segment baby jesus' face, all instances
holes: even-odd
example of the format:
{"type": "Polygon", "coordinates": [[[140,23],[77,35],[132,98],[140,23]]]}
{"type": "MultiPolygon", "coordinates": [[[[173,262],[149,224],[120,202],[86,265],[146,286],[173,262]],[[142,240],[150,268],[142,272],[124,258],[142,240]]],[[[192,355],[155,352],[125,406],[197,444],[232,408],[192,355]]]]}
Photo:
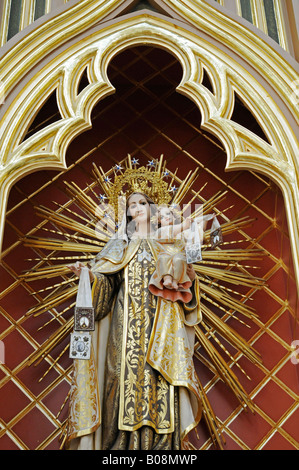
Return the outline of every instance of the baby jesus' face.
{"type": "Polygon", "coordinates": [[[172,212],[169,208],[165,207],[164,207],[160,209],[159,214],[160,223],[162,227],[164,226],[173,225],[174,223],[174,217],[172,212]]]}

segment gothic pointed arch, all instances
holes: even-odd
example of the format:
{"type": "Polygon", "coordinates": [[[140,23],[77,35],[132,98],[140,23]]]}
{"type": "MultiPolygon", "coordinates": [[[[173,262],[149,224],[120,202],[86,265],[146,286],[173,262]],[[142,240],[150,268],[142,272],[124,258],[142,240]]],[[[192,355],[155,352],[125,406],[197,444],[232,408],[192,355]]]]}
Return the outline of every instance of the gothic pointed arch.
{"type": "MultiPolygon", "coordinates": [[[[91,125],[90,114],[96,102],[114,91],[106,75],[107,67],[111,58],[121,50],[136,44],[152,44],[166,49],[177,57],[183,68],[183,78],[177,91],[184,94],[197,104],[202,114],[202,127],[218,137],[227,151],[227,171],[239,168],[250,168],[269,175],[281,188],[285,196],[290,230],[292,234],[295,268],[297,273],[298,245],[298,177],[296,156],[298,152],[298,143],[292,125],[279,105],[281,101],[289,110],[288,115],[294,111],[295,99],[287,87],[295,78],[295,70],[272,52],[262,64],[266,47],[261,48],[262,54],[253,57],[247,51],[253,39],[249,34],[246,44],[247,50],[245,57],[252,69],[246,69],[238,54],[245,54],[244,43],[238,40],[244,32],[241,28],[234,29],[234,34],[224,40],[223,33],[231,26],[219,12],[213,12],[215,20],[212,26],[209,14],[211,7],[203,1],[189,11],[190,1],[179,2],[173,1],[158,2],[188,20],[189,24],[195,24],[199,21],[205,35],[190,26],[186,28],[179,20],[171,21],[164,15],[148,10],[141,10],[118,17],[104,25],[92,26],[96,22],[121,6],[119,1],[111,1],[105,3],[98,1],[76,3],[68,12],[69,18],[85,21],[80,33],[69,30],[69,41],[59,48],[57,42],[46,41],[50,31],[58,33],[60,23],[51,20],[29,35],[2,59],[1,69],[7,97],[17,84],[22,88],[7,105],[1,123],[1,235],[3,231],[6,203],[10,188],[21,177],[40,168],[64,169],[65,165],[65,152],[72,139],[91,125]],[[24,130],[29,128],[36,107],[40,108],[55,87],[61,118],[22,141],[24,130]],[[240,97],[254,115],[266,136],[268,143],[231,119],[235,93],[240,97]],[[78,96],[77,91],[79,80],[83,69],[87,69],[90,83],[78,96]],[[213,81],[215,93],[211,93],[202,83],[205,70],[213,81]],[[277,100],[270,98],[265,84],[276,87],[277,100]],[[15,61],[21,47],[26,51],[23,62],[17,66],[15,61]],[[207,33],[217,28],[217,42],[208,39],[207,33]],[[42,51],[37,55],[32,49],[33,44],[42,51]],[[228,49],[219,48],[221,39],[228,49]],[[55,49],[56,53],[54,59],[50,53],[55,49]],[[29,69],[33,75],[28,82],[29,69]],[[38,72],[33,65],[39,63],[38,72]],[[40,61],[42,52],[46,58],[40,61]],[[262,79],[256,77],[257,72],[262,79]]],[[[256,41],[255,50],[260,46],[256,41]]]]}

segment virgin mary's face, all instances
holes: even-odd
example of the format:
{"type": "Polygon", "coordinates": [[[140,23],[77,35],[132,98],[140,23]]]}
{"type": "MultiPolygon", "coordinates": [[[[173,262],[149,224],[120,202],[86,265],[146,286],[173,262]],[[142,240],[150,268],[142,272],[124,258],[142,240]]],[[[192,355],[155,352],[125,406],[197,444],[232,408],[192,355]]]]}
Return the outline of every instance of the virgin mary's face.
{"type": "Polygon", "coordinates": [[[134,220],[137,222],[145,222],[149,220],[150,214],[150,206],[146,198],[141,194],[134,194],[129,198],[128,205],[128,213],[132,218],[134,220]]]}

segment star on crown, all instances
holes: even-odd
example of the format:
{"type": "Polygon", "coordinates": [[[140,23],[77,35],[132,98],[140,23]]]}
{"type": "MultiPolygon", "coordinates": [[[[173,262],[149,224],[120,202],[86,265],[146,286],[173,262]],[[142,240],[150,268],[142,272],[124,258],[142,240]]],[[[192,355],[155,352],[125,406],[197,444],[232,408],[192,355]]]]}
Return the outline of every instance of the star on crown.
{"type": "Polygon", "coordinates": [[[95,174],[104,192],[99,195],[99,199],[103,202],[108,198],[108,204],[114,212],[114,216],[119,221],[121,220],[123,211],[125,210],[125,203],[120,203],[119,197],[124,198],[123,201],[132,193],[137,192],[144,194],[150,198],[156,205],[163,205],[173,203],[179,204],[190,188],[197,175],[197,170],[189,172],[185,179],[177,186],[174,184],[176,181],[176,172],[173,174],[165,168],[166,164],[162,154],[159,159],[148,160],[147,166],[139,166],[139,160],[128,155],[126,159],[113,166],[114,176],[113,180],[109,177],[111,170],[105,173],[101,166],[95,169],[95,174]],[[172,176],[171,181],[168,183],[163,179],[172,176]]]}

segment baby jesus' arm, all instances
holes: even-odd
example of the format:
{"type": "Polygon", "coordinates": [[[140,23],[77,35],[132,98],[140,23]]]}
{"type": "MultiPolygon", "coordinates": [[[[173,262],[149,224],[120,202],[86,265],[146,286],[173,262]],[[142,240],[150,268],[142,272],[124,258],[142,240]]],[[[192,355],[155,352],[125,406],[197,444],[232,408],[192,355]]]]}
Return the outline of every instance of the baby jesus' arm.
{"type": "Polygon", "coordinates": [[[182,223],[173,225],[173,236],[174,238],[180,233],[185,231],[190,228],[192,220],[191,221],[191,217],[187,217],[182,223]]]}
{"type": "Polygon", "coordinates": [[[206,230],[208,221],[215,218],[216,214],[211,214],[213,215],[208,214],[210,215],[194,218],[196,219],[191,219],[191,217],[186,218],[184,222],[181,224],[174,227],[178,227],[177,232],[177,233],[181,233],[179,232],[183,230],[185,239],[190,241],[190,237],[193,238],[195,228],[194,227],[190,229],[191,225],[192,222],[196,224],[196,227],[199,233],[199,238],[201,243],[202,243],[204,238],[204,234],[206,230]],[[192,236],[192,232],[193,230],[193,234],[192,236]]]}
{"type": "Polygon", "coordinates": [[[205,229],[206,231],[207,221],[209,221],[204,219],[206,218],[200,218],[192,219],[191,217],[187,217],[183,222],[183,223],[176,225],[173,226],[173,233],[174,239],[179,233],[183,232],[185,240],[188,240],[193,237],[191,232],[197,229],[199,233],[199,237],[201,244],[203,241],[204,235],[205,229]],[[192,222],[196,224],[196,228],[191,228],[191,226],[192,222]]]}
{"type": "Polygon", "coordinates": [[[216,216],[215,212],[214,214],[210,214],[199,217],[195,219],[195,221],[197,224],[199,230],[201,241],[202,242],[204,238],[204,236],[207,226],[209,220],[213,220],[216,216]]]}
{"type": "Polygon", "coordinates": [[[157,231],[157,238],[160,239],[169,239],[176,238],[176,236],[185,231],[191,226],[191,218],[189,217],[179,224],[173,224],[167,225],[160,227],[157,231]]]}

